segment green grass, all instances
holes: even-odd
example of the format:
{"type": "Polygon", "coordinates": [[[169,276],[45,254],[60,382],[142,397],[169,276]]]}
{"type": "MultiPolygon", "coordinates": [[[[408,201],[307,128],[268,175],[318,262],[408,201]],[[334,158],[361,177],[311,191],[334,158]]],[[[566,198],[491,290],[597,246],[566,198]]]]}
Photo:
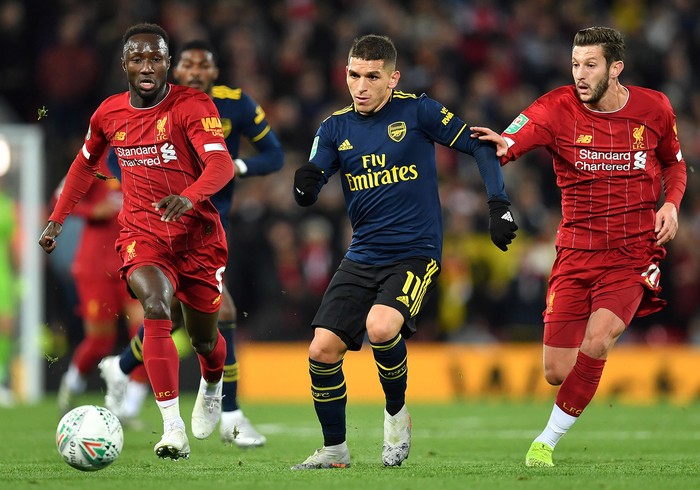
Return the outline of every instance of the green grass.
{"type": "MultiPolygon", "coordinates": [[[[602,489],[659,490],[700,488],[700,413],[697,406],[679,407],[662,404],[649,407],[633,407],[610,403],[592,404],[568,435],[558,445],[554,454],[556,468],[530,469],[523,466],[525,452],[546,421],[552,406],[548,403],[516,404],[489,402],[446,405],[409,405],[413,420],[413,443],[410,457],[401,468],[383,468],[380,457],[382,440],[382,407],[353,404],[351,399],[348,408],[348,440],[353,466],[347,470],[290,471],[290,466],[303,460],[321,444],[320,430],[310,402],[305,405],[246,405],[247,415],[268,438],[268,444],[261,449],[243,450],[222,444],[216,436],[202,442],[190,437],[192,453],[190,461],[159,460],[151,449],[161,434],[161,419],[152,399],[143,412],[144,430],[125,429],[125,447],[119,459],[110,467],[91,474],[72,469],[61,460],[55,448],[55,430],[59,417],[52,396],[36,406],[0,410],[0,489],[109,489],[132,490],[147,488],[174,490],[211,489],[339,489],[343,488],[405,490],[462,489],[602,489]]],[[[182,412],[188,420],[193,400],[188,394],[181,401],[182,412]]],[[[101,404],[98,393],[85,396],[80,402],[101,404]]]]}

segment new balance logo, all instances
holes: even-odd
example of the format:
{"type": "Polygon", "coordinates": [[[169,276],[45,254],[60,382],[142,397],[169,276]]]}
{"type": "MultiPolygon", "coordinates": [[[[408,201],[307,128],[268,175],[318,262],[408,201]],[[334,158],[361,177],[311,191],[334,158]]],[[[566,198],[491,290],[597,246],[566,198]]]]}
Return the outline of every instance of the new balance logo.
{"type": "Polygon", "coordinates": [[[396,300],[402,303],[407,307],[409,307],[409,303],[408,296],[404,295],[405,296],[400,296],[396,298],[396,300]]]}
{"type": "Polygon", "coordinates": [[[502,214],[501,219],[511,222],[513,222],[514,221],[510,211],[508,211],[503,215],[502,214]]]}
{"type": "Polygon", "coordinates": [[[344,140],[342,144],[338,147],[338,151],[345,151],[353,149],[353,147],[351,143],[350,143],[348,139],[344,140]]]}

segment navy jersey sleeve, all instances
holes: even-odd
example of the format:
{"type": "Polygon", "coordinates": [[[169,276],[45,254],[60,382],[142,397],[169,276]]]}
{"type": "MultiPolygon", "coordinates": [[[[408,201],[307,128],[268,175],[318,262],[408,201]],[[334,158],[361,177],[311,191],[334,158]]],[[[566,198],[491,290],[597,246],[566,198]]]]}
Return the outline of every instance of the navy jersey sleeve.
{"type": "MultiPolygon", "coordinates": [[[[233,130],[230,135],[237,138],[241,135],[246,136],[258,153],[244,159],[246,165],[248,169],[245,176],[267,175],[282,168],[284,160],[284,156],[281,144],[266,119],[264,109],[247,94],[242,93],[236,108],[238,114],[227,115],[227,117],[238,117],[240,122],[240,134],[233,130]]],[[[230,148],[238,148],[238,144],[232,145],[227,142],[230,148]]],[[[232,156],[236,158],[237,154],[232,156]]]]}
{"type": "Polygon", "coordinates": [[[426,96],[422,96],[419,101],[418,117],[422,128],[428,136],[436,142],[474,157],[485,186],[488,200],[500,200],[509,202],[504,183],[500,162],[496,154],[495,146],[488,142],[483,142],[478,139],[469,137],[472,133],[465,122],[438,102],[426,96]]]}
{"type": "Polygon", "coordinates": [[[338,171],[340,164],[337,147],[334,143],[330,126],[333,121],[330,117],[320,125],[313,142],[311,152],[309,158],[309,162],[313,163],[323,170],[325,179],[324,182],[325,184],[331,176],[338,171]]]}

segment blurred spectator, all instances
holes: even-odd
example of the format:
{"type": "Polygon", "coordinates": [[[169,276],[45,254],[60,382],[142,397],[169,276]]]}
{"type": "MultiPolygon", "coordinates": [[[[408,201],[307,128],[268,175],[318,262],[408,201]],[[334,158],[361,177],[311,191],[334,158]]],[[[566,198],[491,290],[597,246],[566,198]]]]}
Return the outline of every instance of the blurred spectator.
{"type": "Polygon", "coordinates": [[[20,111],[31,116],[31,95],[26,91],[31,79],[32,59],[25,50],[12,48],[29,45],[28,26],[26,16],[26,9],[24,3],[18,0],[10,0],[0,4],[0,45],[5,46],[2,58],[2,70],[0,70],[0,115],[0,121],[15,119],[15,113],[20,111]]]}
{"type": "Polygon", "coordinates": [[[88,94],[96,90],[99,68],[99,60],[84,31],[90,20],[87,10],[80,9],[72,12],[58,19],[54,41],[45,48],[39,55],[36,67],[36,85],[41,88],[45,101],[41,101],[51,110],[51,117],[47,118],[47,123],[51,129],[52,135],[67,139],[84,133],[89,114],[83,105],[78,105],[80,110],[76,110],[76,100],[84,100],[88,94]]]}

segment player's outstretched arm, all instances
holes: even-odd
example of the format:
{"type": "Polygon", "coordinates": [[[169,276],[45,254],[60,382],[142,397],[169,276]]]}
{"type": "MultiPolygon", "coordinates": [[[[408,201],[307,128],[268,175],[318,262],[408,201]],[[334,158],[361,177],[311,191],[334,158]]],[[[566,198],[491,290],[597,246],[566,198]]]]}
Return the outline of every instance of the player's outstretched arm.
{"type": "Polygon", "coordinates": [[[508,148],[506,140],[499,134],[487,127],[472,126],[470,129],[472,131],[471,138],[477,138],[482,141],[488,141],[494,143],[496,146],[496,153],[498,157],[502,157],[506,155],[508,148]]]}

